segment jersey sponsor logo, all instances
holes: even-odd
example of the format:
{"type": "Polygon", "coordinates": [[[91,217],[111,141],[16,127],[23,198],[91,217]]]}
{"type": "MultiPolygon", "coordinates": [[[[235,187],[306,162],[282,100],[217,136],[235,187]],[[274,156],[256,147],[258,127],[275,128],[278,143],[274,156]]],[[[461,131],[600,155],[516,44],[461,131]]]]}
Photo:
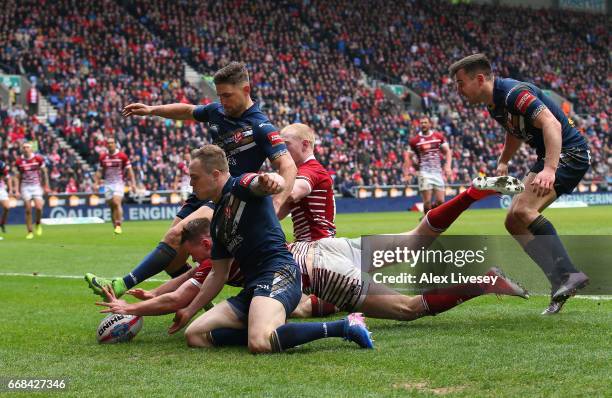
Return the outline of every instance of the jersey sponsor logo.
{"type": "Polygon", "coordinates": [[[241,132],[236,132],[233,136],[233,140],[235,143],[239,143],[244,137],[243,133],[241,132]]]}
{"type": "Polygon", "coordinates": [[[272,146],[276,146],[284,143],[284,142],[278,131],[276,131],[267,134],[268,139],[272,146]]]}
{"type": "Polygon", "coordinates": [[[528,91],[524,90],[524,91],[520,92],[515,102],[515,108],[520,112],[524,114],[527,110],[530,105],[536,100],[536,97],[528,91]]]}
{"type": "Polygon", "coordinates": [[[251,183],[256,176],[257,178],[257,174],[255,173],[247,173],[240,179],[239,184],[244,187],[247,188],[248,188],[251,183]]]}
{"type": "Polygon", "coordinates": [[[257,126],[261,128],[262,128],[266,126],[274,127],[273,126],[272,124],[268,122],[263,122],[265,123],[261,123],[257,126]]]}

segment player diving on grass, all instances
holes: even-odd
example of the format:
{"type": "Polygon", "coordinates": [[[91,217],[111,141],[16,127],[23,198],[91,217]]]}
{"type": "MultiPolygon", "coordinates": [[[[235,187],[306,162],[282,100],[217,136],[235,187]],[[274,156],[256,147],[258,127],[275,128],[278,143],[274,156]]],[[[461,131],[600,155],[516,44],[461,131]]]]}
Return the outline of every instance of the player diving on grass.
{"type": "MultiPolygon", "coordinates": [[[[537,159],[524,180],[525,191],[513,198],[505,222],[506,229],[518,241],[525,251],[542,270],[551,283],[551,302],[541,314],[549,315],[558,313],[566,301],[580,289],[588,284],[589,278],[573,264],[553,225],[541,213],[561,195],[571,193],[590,167],[590,154],[587,141],[554,101],[533,84],[494,76],[489,60],[482,54],[473,54],[456,62],[449,67],[450,74],[455,80],[459,94],[472,104],[487,104],[490,114],[506,131],[504,147],[498,161],[497,175],[507,175],[509,162],[524,141],[536,150],[537,159]]],[[[479,185],[485,187],[490,186],[490,181],[481,178],[479,185]]]]}
{"type": "MultiPolygon", "coordinates": [[[[382,284],[376,283],[363,276],[361,265],[361,239],[333,238],[324,238],[313,242],[296,242],[289,245],[289,249],[301,270],[303,294],[313,294],[344,311],[360,311],[371,317],[404,320],[412,320],[428,315],[438,314],[480,295],[492,293],[527,297],[526,291],[501,273],[500,269],[492,268],[487,274],[490,282],[462,284],[449,287],[429,290],[418,296],[408,296],[402,295],[382,284]]],[[[429,212],[416,229],[403,234],[395,243],[411,245],[415,248],[420,248],[427,242],[431,242],[452,224],[471,204],[484,197],[497,193],[514,194],[523,190],[521,182],[512,177],[499,177],[497,181],[496,190],[481,190],[471,187],[454,198],[429,212]]],[[[132,304],[116,299],[111,290],[104,290],[110,302],[97,304],[108,307],[107,312],[141,315],[163,314],[178,310],[176,322],[171,328],[172,333],[184,325],[207,300],[213,294],[205,291],[210,285],[203,283],[197,297],[203,299],[194,299],[196,290],[185,286],[180,298],[157,294],[171,291],[173,281],[169,281],[153,294],[142,291],[133,294],[141,298],[152,297],[148,301],[132,304]],[[177,310],[186,303],[190,303],[186,309],[177,310]]],[[[188,231],[194,232],[195,237],[183,236],[191,252],[199,251],[205,258],[209,236],[203,220],[189,224],[188,231]],[[201,223],[198,233],[194,227],[201,223]]],[[[211,345],[208,323],[195,321],[186,332],[192,344],[211,345]]],[[[198,191],[198,184],[208,184],[206,180],[193,181],[194,191],[198,191]]],[[[235,268],[230,267],[228,272],[236,278],[235,268]]],[[[239,226],[225,224],[222,228],[231,229],[239,226]]],[[[234,204],[236,213],[240,211],[240,204],[234,204]]],[[[218,228],[213,221],[212,230],[218,228]]],[[[248,180],[240,179],[246,185],[248,180]]],[[[274,178],[281,179],[275,174],[274,178]]],[[[217,209],[215,214],[222,210],[217,209]]]]}
{"type": "MultiPolygon", "coordinates": [[[[193,120],[206,123],[213,142],[225,151],[229,164],[230,175],[237,176],[247,172],[258,172],[265,160],[269,160],[271,165],[286,181],[286,189],[273,196],[274,207],[277,212],[291,191],[296,173],[296,168],[277,129],[252,100],[250,94],[251,90],[247,68],[244,63],[232,62],[215,73],[214,81],[219,101],[203,106],[180,103],[153,106],[137,103],[127,105],[123,111],[123,116],[156,116],[178,120],[193,120]]],[[[94,293],[103,296],[101,286],[111,286],[118,296],[145,280],[165,270],[173,278],[191,269],[185,262],[189,256],[180,246],[182,228],[189,220],[202,217],[211,219],[213,212],[211,202],[197,199],[196,195],[191,195],[180,209],[163,239],[133,270],[122,278],[110,279],[101,278],[91,273],[85,274],[85,279],[94,293]]]]}
{"type": "Polygon", "coordinates": [[[287,316],[297,307],[301,297],[301,281],[300,268],[287,249],[285,238],[273,205],[271,195],[280,193],[285,189],[283,177],[275,173],[259,175],[254,173],[246,173],[236,177],[231,176],[226,156],[223,150],[215,145],[206,145],[193,152],[189,170],[194,193],[201,200],[211,200],[216,204],[210,227],[212,268],[197,295],[188,306],[176,312],[174,325],[169,330],[172,334],[185,326],[193,316],[219,294],[228,280],[232,261],[236,260],[244,277],[243,289],[236,295],[215,306],[194,321],[185,332],[188,344],[195,347],[208,347],[234,345],[248,346],[251,353],[279,352],[315,340],[330,337],[339,337],[354,342],[363,348],[373,348],[371,337],[360,314],[349,314],[346,319],[330,322],[302,323],[286,323],[287,316]]]}

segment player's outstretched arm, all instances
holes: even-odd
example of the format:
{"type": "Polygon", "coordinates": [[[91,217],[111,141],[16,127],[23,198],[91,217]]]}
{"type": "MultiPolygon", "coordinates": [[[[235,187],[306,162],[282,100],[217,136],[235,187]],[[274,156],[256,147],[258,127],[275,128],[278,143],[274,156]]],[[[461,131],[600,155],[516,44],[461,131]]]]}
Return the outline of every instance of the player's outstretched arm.
{"type": "Polygon", "coordinates": [[[134,116],[157,116],[170,119],[179,120],[195,120],[193,114],[195,107],[195,105],[181,103],[177,103],[162,105],[155,105],[151,106],[140,103],[133,103],[124,107],[121,114],[125,117],[134,116]]]}
{"type": "Polygon", "coordinates": [[[201,287],[197,295],[188,306],[177,311],[172,324],[168,331],[169,334],[173,334],[183,328],[196,313],[203,307],[211,302],[221,291],[229,276],[231,262],[233,258],[226,258],[228,259],[213,260],[211,270],[201,287]]]}
{"type": "Polygon", "coordinates": [[[192,269],[186,272],[175,278],[169,280],[164,283],[156,288],[148,291],[141,289],[132,289],[127,291],[126,293],[142,300],[147,300],[168,293],[176,291],[182,284],[190,279],[194,274],[197,268],[198,267],[192,267],[192,269]]]}
{"type": "Polygon", "coordinates": [[[112,313],[128,315],[147,316],[154,316],[172,313],[182,308],[188,304],[195,295],[192,291],[190,296],[189,289],[194,285],[188,285],[185,289],[181,288],[174,292],[164,294],[149,300],[131,304],[116,298],[113,291],[105,288],[103,290],[106,296],[107,302],[99,302],[95,304],[106,307],[101,313],[112,313]]]}

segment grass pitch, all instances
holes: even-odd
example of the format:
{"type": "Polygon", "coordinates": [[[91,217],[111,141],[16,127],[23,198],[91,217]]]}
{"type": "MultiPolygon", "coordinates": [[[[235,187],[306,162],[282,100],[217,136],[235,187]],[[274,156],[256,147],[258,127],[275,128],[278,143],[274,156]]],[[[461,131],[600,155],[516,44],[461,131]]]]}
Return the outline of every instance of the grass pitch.
{"type": "MultiPolygon", "coordinates": [[[[571,299],[559,316],[542,318],[539,314],[549,301],[540,295],[527,301],[515,298],[480,297],[436,317],[428,317],[409,323],[379,320],[367,320],[376,340],[376,349],[368,352],[338,339],[318,341],[278,355],[251,356],[245,349],[196,350],[186,347],[182,335],[168,336],[165,331],[171,323],[171,316],[147,318],[139,335],[129,344],[102,345],[96,344],[95,329],[103,316],[93,304],[97,296],[93,296],[83,280],[58,276],[82,276],[86,271],[108,276],[122,276],[151,250],[168,227],[169,222],[135,222],[125,224],[123,236],[115,237],[109,225],[47,227],[42,237],[26,242],[24,226],[11,226],[0,246],[0,377],[3,382],[11,378],[61,378],[69,380],[67,390],[57,394],[64,396],[328,396],[605,396],[610,394],[610,375],[612,371],[612,300],[571,299]]],[[[594,207],[582,209],[547,210],[546,215],[562,234],[612,235],[612,207],[594,207]]],[[[338,216],[339,236],[401,232],[416,226],[418,215],[414,213],[374,213],[338,216]]],[[[463,215],[447,233],[454,234],[505,234],[503,226],[504,212],[500,210],[474,210],[463,215]]],[[[217,301],[234,293],[236,289],[226,288],[217,301]]],[[[144,287],[151,288],[160,282],[147,282],[144,287]]],[[[20,392],[15,396],[28,396],[33,392],[20,392]]]]}

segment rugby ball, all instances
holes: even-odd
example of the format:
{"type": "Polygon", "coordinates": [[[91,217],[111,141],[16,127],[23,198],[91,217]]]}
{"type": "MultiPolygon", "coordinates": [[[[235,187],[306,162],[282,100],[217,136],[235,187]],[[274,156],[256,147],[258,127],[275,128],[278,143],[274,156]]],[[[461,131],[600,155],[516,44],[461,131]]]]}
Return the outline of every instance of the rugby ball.
{"type": "Polygon", "coordinates": [[[131,315],[110,314],[102,320],[97,329],[97,341],[100,343],[115,343],[131,341],[142,328],[143,321],[142,317],[131,315]]]}

